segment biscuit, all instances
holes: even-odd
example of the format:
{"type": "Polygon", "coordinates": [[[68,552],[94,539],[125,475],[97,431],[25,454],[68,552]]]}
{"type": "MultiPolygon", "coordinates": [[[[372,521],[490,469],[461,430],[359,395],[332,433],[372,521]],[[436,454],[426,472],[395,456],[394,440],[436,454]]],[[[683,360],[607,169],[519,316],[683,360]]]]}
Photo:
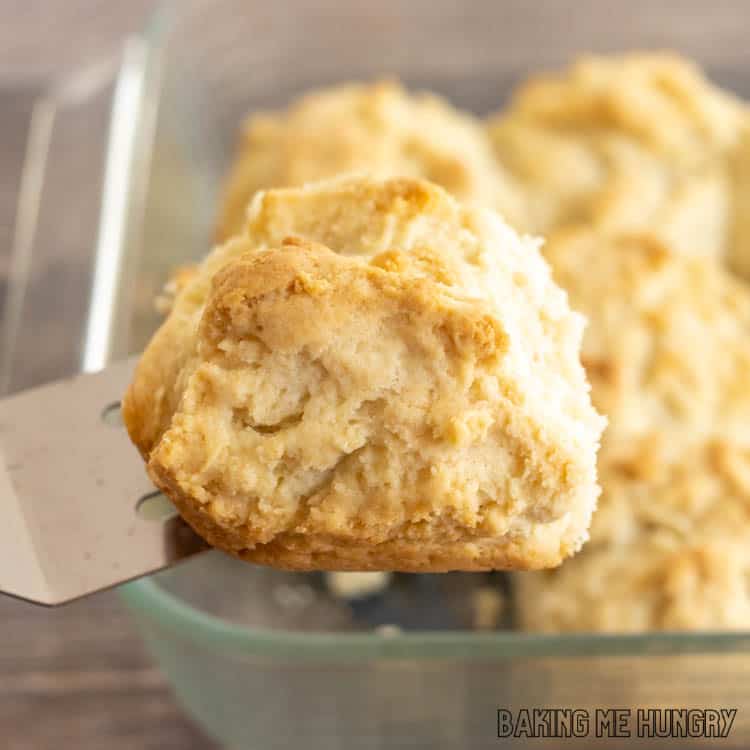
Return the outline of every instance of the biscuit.
{"type": "Polygon", "coordinates": [[[443,99],[428,93],[410,94],[397,83],[381,82],[373,84],[349,84],[309,93],[293,103],[287,111],[251,115],[246,121],[221,204],[217,226],[218,240],[225,240],[242,230],[248,205],[255,191],[277,187],[296,186],[346,173],[368,174],[379,177],[421,177],[442,186],[463,202],[475,202],[495,208],[513,225],[520,220],[523,211],[521,199],[495,161],[489,140],[481,124],[469,115],[458,111],[443,99]]]}
{"type": "Polygon", "coordinates": [[[154,304],[156,311],[163,315],[167,315],[171,311],[175,298],[194,276],[196,271],[196,265],[185,265],[177,267],[173,270],[167,282],[165,283],[161,292],[155,299],[154,304]]]}
{"type": "Polygon", "coordinates": [[[732,233],[731,167],[742,126],[748,120],[747,109],[740,101],[710,83],[696,66],[673,54],[632,54],[608,57],[584,57],[562,73],[533,77],[518,89],[507,110],[490,119],[488,129],[499,160],[527,196],[525,230],[543,234],[577,223],[613,232],[647,230],[677,252],[704,255],[729,255],[732,233]]]}
{"type": "Polygon", "coordinates": [[[554,565],[581,548],[597,497],[596,454],[603,421],[592,408],[579,353],[584,318],[571,311],[532,240],[521,240],[492,210],[462,207],[443,190],[420,180],[355,178],[262,193],[254,199],[244,233],[212,252],[177,296],[169,316],[145,352],[124,400],[123,413],[130,435],[147,460],[150,476],[173,500],[182,514],[207,541],[243,559],[293,569],[443,571],[452,569],[537,568],[554,565]]]}
{"type": "Polygon", "coordinates": [[[558,570],[516,575],[514,579],[519,624],[526,629],[543,632],[744,629],[750,625],[750,590],[747,586],[750,564],[747,533],[750,523],[750,446],[739,447],[717,438],[684,448],[678,458],[658,448],[665,436],[653,436],[642,443],[629,458],[621,456],[619,462],[599,462],[603,492],[586,549],[558,570]]]}
{"type": "Polygon", "coordinates": [[[618,631],[750,627],[750,592],[742,582],[748,574],[747,540],[750,522],[750,290],[713,259],[674,254],[648,234],[608,236],[594,230],[570,229],[555,231],[544,251],[557,281],[569,292],[571,305],[589,317],[581,355],[591,383],[593,404],[610,419],[599,457],[599,476],[603,491],[590,530],[590,540],[581,554],[552,574],[518,575],[515,582],[518,619],[526,629],[552,632],[573,630],[618,631]]]}
{"type": "Polygon", "coordinates": [[[707,435],[716,432],[745,441],[750,433],[750,290],[714,260],[671,253],[661,242],[646,234],[605,236],[593,230],[572,229],[554,232],[543,250],[557,282],[569,292],[571,306],[589,319],[581,355],[591,383],[594,403],[608,418],[607,441],[627,441],[640,434],[662,431],[707,435]]]}
{"type": "Polygon", "coordinates": [[[732,181],[733,219],[729,263],[733,270],[746,280],[750,279],[750,124],[743,129],[732,163],[731,177],[732,181]]]}
{"type": "Polygon", "coordinates": [[[654,431],[627,444],[608,445],[600,457],[601,481],[607,485],[591,528],[591,537],[596,545],[619,546],[638,543],[641,538],[657,533],[678,542],[691,542],[703,537],[712,538],[750,531],[750,442],[739,442],[717,435],[695,440],[692,435],[680,435],[654,431]]]}
{"type": "Polygon", "coordinates": [[[665,549],[649,537],[634,545],[589,548],[557,570],[514,574],[514,593],[521,605],[518,611],[518,626],[528,631],[552,633],[567,632],[602,632],[619,633],[664,630],[746,630],[750,621],[750,606],[746,583],[750,570],[750,562],[746,538],[738,535],[728,538],[717,538],[665,549]]]}

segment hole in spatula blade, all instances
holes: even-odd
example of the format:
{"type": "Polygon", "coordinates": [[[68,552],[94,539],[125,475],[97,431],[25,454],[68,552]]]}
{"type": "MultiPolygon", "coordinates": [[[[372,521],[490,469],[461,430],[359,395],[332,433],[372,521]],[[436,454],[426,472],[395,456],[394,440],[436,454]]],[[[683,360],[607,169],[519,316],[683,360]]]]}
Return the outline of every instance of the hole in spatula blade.
{"type": "Polygon", "coordinates": [[[113,427],[123,427],[123,422],[120,402],[114,402],[105,407],[102,411],[101,418],[104,423],[113,427]]]}
{"type": "Polygon", "coordinates": [[[139,499],[136,505],[136,514],[140,519],[148,521],[167,521],[177,515],[177,510],[168,498],[162,493],[157,491],[144,496],[139,499]]]}

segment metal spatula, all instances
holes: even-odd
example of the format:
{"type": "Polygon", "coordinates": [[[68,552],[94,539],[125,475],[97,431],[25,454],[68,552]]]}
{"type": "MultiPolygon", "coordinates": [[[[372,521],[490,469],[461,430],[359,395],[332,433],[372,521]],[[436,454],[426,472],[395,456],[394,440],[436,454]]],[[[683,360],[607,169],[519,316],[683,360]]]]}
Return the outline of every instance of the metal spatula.
{"type": "Polygon", "coordinates": [[[114,365],[97,374],[80,376],[0,400],[0,592],[45,605],[57,605],[163,568],[207,548],[179,517],[148,481],[142,460],[128,438],[119,418],[119,400],[135,367],[132,359],[114,365]]]}

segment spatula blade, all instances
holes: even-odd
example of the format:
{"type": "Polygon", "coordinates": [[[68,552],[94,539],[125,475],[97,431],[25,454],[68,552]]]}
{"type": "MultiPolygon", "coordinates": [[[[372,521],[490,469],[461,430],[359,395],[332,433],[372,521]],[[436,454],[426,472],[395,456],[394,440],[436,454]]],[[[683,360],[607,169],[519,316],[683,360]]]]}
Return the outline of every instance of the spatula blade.
{"type": "Polygon", "coordinates": [[[179,517],[154,519],[135,511],[141,499],[156,492],[145,473],[142,461],[117,418],[119,400],[131,376],[136,361],[130,359],[92,375],[84,375],[25,392],[0,401],[0,592],[45,605],[58,605],[158,570],[207,548],[179,517]]]}

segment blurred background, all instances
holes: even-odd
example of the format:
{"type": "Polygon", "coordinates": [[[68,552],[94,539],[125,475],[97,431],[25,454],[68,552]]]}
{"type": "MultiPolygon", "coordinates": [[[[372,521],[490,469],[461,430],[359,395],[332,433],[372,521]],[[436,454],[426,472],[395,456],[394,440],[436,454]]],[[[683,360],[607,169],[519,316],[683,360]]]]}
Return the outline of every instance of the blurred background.
{"type": "MultiPolygon", "coordinates": [[[[161,748],[211,748],[215,746],[179,710],[164,679],[150,659],[116,595],[108,593],[56,610],[44,610],[0,596],[0,745],[9,750],[161,748]]],[[[0,0],[0,306],[7,292],[8,259],[28,123],[34,101],[53,80],[95,63],[113,58],[128,35],[141,30],[156,4],[153,0],[106,1],[102,0],[0,0]]],[[[502,3],[508,20],[496,44],[508,46],[508,57],[524,67],[536,67],[565,56],[568,51],[663,47],[666,39],[680,39],[678,49],[713,69],[733,70],[748,57],[747,4],[741,0],[640,2],[549,0],[532,3],[514,0],[502,3]],[[706,13],[716,19],[711,36],[705,32],[706,13]],[[559,38],[559,47],[547,45],[550,37],[559,38]]],[[[346,18],[364,14],[375,24],[391,24],[397,36],[399,18],[379,13],[378,4],[327,0],[320,3],[320,22],[313,31],[317,47],[325,51],[325,34],[346,34],[346,18]]],[[[97,194],[98,186],[82,168],[79,184],[69,186],[84,204],[97,194]]],[[[455,12],[455,22],[471,28],[472,9],[498,0],[465,3],[455,12]]],[[[35,370],[22,374],[18,387],[45,379],[46,372],[35,370]]],[[[263,2],[247,1],[246,8],[262,15],[263,2]]],[[[54,349],[54,336],[40,328],[39,335],[54,349]]],[[[107,110],[92,114],[105,119],[107,110]]],[[[82,156],[71,151],[71,160],[82,156]]]]}
{"type": "MultiPolygon", "coordinates": [[[[89,749],[128,750],[181,750],[217,747],[192,725],[176,705],[161,673],[152,663],[115,593],[107,593],[59,610],[48,610],[0,596],[0,745],[5,750],[89,749]]],[[[113,2],[106,0],[0,0],[0,306],[7,291],[7,269],[19,181],[31,107],[37,95],[54,79],[117,53],[127,35],[141,29],[156,3],[152,0],[113,2]]]]}

